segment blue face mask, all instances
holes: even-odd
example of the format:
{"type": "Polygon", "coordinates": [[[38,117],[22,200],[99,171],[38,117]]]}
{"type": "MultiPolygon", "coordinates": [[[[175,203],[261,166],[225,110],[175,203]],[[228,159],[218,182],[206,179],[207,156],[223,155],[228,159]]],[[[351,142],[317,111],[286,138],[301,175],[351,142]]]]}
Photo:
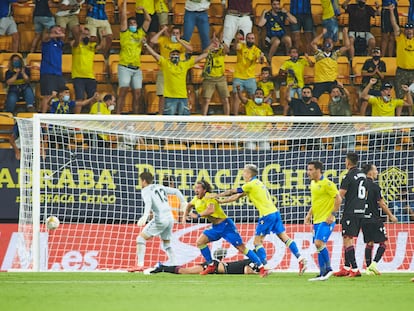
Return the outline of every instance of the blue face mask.
{"type": "Polygon", "coordinates": [[[13,67],[16,68],[21,68],[21,63],[18,59],[17,61],[13,61],[13,67]]]}
{"type": "Polygon", "coordinates": [[[70,98],[70,95],[64,95],[63,98],[64,103],[65,102],[69,102],[70,98]]]}
{"type": "Polygon", "coordinates": [[[129,26],[128,28],[130,31],[135,33],[137,30],[137,26],[129,26]]]}

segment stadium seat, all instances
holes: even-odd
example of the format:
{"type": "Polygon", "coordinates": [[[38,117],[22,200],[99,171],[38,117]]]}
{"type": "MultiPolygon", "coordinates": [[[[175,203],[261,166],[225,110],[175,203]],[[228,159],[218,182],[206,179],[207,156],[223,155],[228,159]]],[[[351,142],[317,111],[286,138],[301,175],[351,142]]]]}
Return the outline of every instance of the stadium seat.
{"type": "Polygon", "coordinates": [[[155,58],[151,55],[141,55],[141,67],[143,78],[143,83],[154,83],[156,82],[156,78],[159,67],[155,58]]]}
{"type": "Polygon", "coordinates": [[[348,58],[344,56],[340,56],[337,61],[338,65],[338,73],[337,80],[342,83],[345,84],[350,84],[350,66],[348,58]]]}
{"type": "Polygon", "coordinates": [[[173,7],[173,14],[174,12],[173,19],[173,24],[178,25],[183,25],[184,21],[185,3],[176,3],[173,7]]]}
{"type": "Polygon", "coordinates": [[[210,4],[209,13],[209,22],[211,26],[211,24],[218,25],[222,25],[224,20],[224,11],[223,6],[220,1],[220,3],[212,3],[210,4]]]}
{"type": "Polygon", "coordinates": [[[35,112],[18,112],[16,116],[18,118],[32,118],[34,113],[35,112]]]}
{"type": "Polygon", "coordinates": [[[367,59],[370,59],[370,57],[364,56],[356,56],[353,58],[352,65],[352,69],[354,77],[353,78],[353,82],[358,85],[362,83],[362,69],[363,65],[367,59]]]}
{"type": "Polygon", "coordinates": [[[238,56],[230,55],[226,55],[225,58],[225,73],[227,80],[228,83],[232,83],[233,79],[234,70],[236,65],[237,57],[238,56]]]}
{"type": "Polygon", "coordinates": [[[118,83],[118,68],[119,58],[119,54],[111,54],[109,57],[108,61],[110,78],[110,82],[114,83],[118,83]]]}
{"type": "Polygon", "coordinates": [[[72,69],[72,54],[63,54],[62,57],[62,73],[65,78],[70,79],[71,79],[72,69]]]}
{"type": "Polygon", "coordinates": [[[321,95],[318,100],[318,104],[324,116],[325,115],[329,115],[329,108],[328,104],[330,99],[330,95],[327,93],[325,93],[321,95]]]}
{"type": "Polygon", "coordinates": [[[99,83],[103,83],[107,81],[107,67],[104,56],[101,54],[95,54],[94,59],[94,64],[93,68],[95,75],[96,81],[99,83]]]}
{"type": "Polygon", "coordinates": [[[13,6],[13,17],[17,25],[18,24],[23,23],[32,24],[33,13],[34,9],[34,4],[29,2],[30,3],[14,3],[13,6]]]}
{"type": "Polygon", "coordinates": [[[13,114],[9,112],[0,112],[0,141],[3,141],[8,142],[10,138],[13,133],[13,129],[15,122],[14,117],[13,119],[13,114]]]}
{"type": "Polygon", "coordinates": [[[187,146],[185,144],[179,143],[169,143],[164,146],[164,150],[171,150],[169,151],[174,150],[183,150],[181,151],[187,150],[187,146]]]}
{"type": "Polygon", "coordinates": [[[382,57],[381,60],[383,60],[385,62],[386,66],[386,72],[385,77],[388,78],[394,78],[396,73],[397,66],[396,61],[396,57],[382,57]]]}
{"type": "Polygon", "coordinates": [[[40,67],[42,55],[41,53],[29,53],[26,58],[26,65],[29,66],[31,73],[31,81],[36,82],[40,80],[40,67]]]}
{"type": "Polygon", "coordinates": [[[34,40],[35,36],[36,35],[34,31],[33,24],[31,23],[27,23],[23,24],[18,24],[19,40],[19,51],[22,52],[29,52],[31,48],[33,40],[34,40]]]}
{"type": "Polygon", "coordinates": [[[6,36],[0,36],[0,51],[11,51],[12,49],[12,36],[4,35],[6,36]]]}
{"type": "Polygon", "coordinates": [[[150,150],[160,150],[160,146],[155,144],[137,144],[136,149],[137,150],[147,151],[150,150]]]}
{"type": "Polygon", "coordinates": [[[369,146],[369,142],[368,135],[357,135],[356,138],[356,143],[355,150],[358,151],[367,151],[369,146]]]}
{"type": "Polygon", "coordinates": [[[3,111],[5,106],[6,96],[7,98],[7,92],[4,88],[4,87],[3,83],[0,83],[0,111],[3,111]]]}
{"type": "Polygon", "coordinates": [[[203,79],[202,75],[205,63],[205,59],[197,64],[190,70],[191,80],[193,84],[201,84],[203,80],[203,79]]]}
{"type": "Polygon", "coordinates": [[[159,113],[159,98],[156,94],[156,85],[154,84],[146,84],[144,87],[144,101],[146,105],[146,113],[149,114],[155,114],[159,113]]]}

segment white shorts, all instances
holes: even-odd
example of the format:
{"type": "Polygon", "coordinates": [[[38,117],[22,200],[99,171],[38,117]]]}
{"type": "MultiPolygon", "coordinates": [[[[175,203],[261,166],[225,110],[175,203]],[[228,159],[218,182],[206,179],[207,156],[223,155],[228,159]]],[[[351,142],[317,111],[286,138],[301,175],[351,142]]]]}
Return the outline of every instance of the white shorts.
{"type": "Polygon", "coordinates": [[[149,222],[144,228],[142,232],[143,233],[147,236],[151,237],[155,236],[159,236],[162,240],[171,240],[172,234],[172,230],[174,222],[174,220],[171,216],[171,219],[169,219],[163,222],[156,222],[154,219],[149,222]]]}
{"type": "Polygon", "coordinates": [[[223,31],[223,40],[226,45],[229,47],[236,34],[241,29],[244,33],[245,38],[247,34],[252,32],[252,26],[253,26],[251,18],[248,15],[244,16],[236,16],[227,14],[225,17],[223,31]]]}
{"type": "Polygon", "coordinates": [[[6,35],[10,35],[15,33],[18,32],[16,23],[15,22],[13,18],[14,17],[8,16],[10,17],[6,17],[0,18],[0,34],[1,36],[6,35]]]}

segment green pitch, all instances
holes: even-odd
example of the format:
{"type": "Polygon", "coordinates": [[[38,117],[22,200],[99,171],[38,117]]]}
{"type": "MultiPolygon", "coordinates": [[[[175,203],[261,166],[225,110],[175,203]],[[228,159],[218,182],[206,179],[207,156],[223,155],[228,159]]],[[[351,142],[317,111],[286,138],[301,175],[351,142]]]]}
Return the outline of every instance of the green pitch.
{"type": "Polygon", "coordinates": [[[161,274],[151,275],[120,273],[0,273],[0,310],[33,311],[41,310],[78,311],[88,310],[109,311],[131,310],[138,311],[178,310],[211,311],[221,310],[226,311],[277,311],[344,310],[349,311],[412,310],[414,305],[414,283],[410,282],[412,274],[384,274],[380,276],[363,276],[359,278],[332,278],[324,282],[310,282],[306,279],[315,276],[309,273],[301,277],[291,273],[274,273],[263,279],[256,275],[210,275],[206,276],[161,274]]]}

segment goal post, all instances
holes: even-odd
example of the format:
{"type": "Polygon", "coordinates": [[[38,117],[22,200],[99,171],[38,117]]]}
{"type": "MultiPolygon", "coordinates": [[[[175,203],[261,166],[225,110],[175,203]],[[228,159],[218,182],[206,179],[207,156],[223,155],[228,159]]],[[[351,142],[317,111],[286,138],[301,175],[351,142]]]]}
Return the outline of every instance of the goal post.
{"type": "MultiPolygon", "coordinates": [[[[413,117],[293,117],[201,116],[87,115],[34,114],[33,119],[18,119],[21,143],[19,238],[15,254],[11,254],[10,269],[41,271],[123,271],[136,264],[136,237],[143,228],[136,225],[144,210],[138,176],[146,170],[154,174],[156,183],[163,183],[164,177],[168,176],[189,202],[194,195],[193,187],[196,181],[202,179],[212,184],[214,192],[220,192],[243,185],[242,170],[246,164],[257,164],[260,178],[269,190],[275,204],[280,211],[288,233],[296,242],[303,256],[308,259],[310,270],[317,270],[315,250],[312,244],[312,226],[304,224],[304,218],[310,206],[309,180],[306,174],[307,162],[317,160],[324,162],[324,175],[338,185],[345,172],[345,156],[348,151],[358,152],[360,165],[369,162],[375,164],[380,173],[378,182],[382,188],[384,197],[401,222],[397,224],[386,223],[389,238],[387,251],[379,265],[380,271],[409,271],[414,269],[414,218],[406,207],[412,204],[414,213],[414,178],[413,117]],[[57,216],[61,225],[55,230],[46,230],[45,219],[49,216],[57,216]]],[[[209,224],[202,220],[180,223],[182,212],[171,197],[175,220],[172,243],[179,265],[203,261],[195,244],[197,238],[209,224]]],[[[237,202],[223,205],[224,212],[233,219],[248,247],[253,248],[253,237],[258,215],[251,203],[243,198],[237,202]]],[[[278,271],[294,271],[298,268],[296,259],[276,236],[270,234],[264,241],[270,267],[278,271]]],[[[166,254],[161,250],[159,237],[147,241],[145,266],[149,267],[168,260],[166,254]]],[[[327,245],[331,252],[333,268],[338,268],[343,256],[340,226],[338,223],[327,245]]],[[[224,240],[211,243],[212,250],[222,247],[228,249],[226,260],[242,259],[242,255],[224,240]]],[[[360,268],[364,268],[364,245],[361,233],[356,242],[357,261],[360,268]]]]}

